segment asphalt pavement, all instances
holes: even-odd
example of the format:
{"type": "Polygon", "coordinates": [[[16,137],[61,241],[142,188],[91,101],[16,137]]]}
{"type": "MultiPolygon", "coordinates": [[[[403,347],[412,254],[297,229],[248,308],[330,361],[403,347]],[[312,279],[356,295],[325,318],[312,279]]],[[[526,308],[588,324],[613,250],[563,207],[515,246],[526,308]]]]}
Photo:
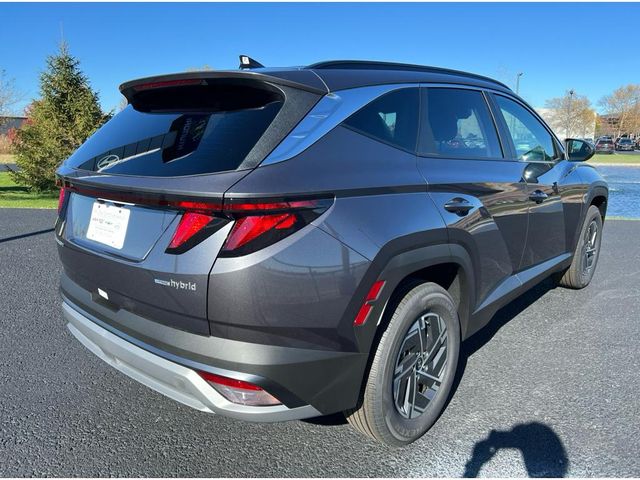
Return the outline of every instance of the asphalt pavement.
{"type": "Polygon", "coordinates": [[[54,211],[0,209],[0,476],[152,476],[157,477],[354,476],[640,476],[640,322],[640,221],[609,221],[605,225],[600,262],[591,286],[579,292],[552,287],[548,280],[499,312],[485,330],[464,343],[466,365],[453,399],[433,429],[417,443],[399,450],[378,445],[350,429],[337,415],[315,421],[268,424],[253,424],[201,413],[161,396],[107,366],[81,346],[65,328],[59,306],[58,279],[60,270],[52,232],[54,211]]]}

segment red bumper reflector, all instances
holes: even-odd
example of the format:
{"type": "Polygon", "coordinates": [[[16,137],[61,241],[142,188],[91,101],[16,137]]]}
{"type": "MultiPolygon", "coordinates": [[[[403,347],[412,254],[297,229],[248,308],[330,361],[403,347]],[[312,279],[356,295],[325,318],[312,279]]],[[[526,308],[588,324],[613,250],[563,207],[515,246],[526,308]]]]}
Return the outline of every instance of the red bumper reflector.
{"type": "Polygon", "coordinates": [[[199,375],[204,379],[209,382],[210,382],[235,388],[258,391],[259,390],[263,390],[259,386],[243,381],[210,373],[209,372],[199,371],[199,375]]]}
{"type": "Polygon", "coordinates": [[[382,279],[374,283],[365,298],[365,301],[361,307],[354,321],[354,326],[361,326],[365,324],[368,318],[369,314],[373,307],[373,303],[379,298],[381,291],[385,283],[382,279]]]}
{"type": "Polygon", "coordinates": [[[196,372],[205,380],[219,393],[229,401],[234,403],[252,406],[266,406],[281,405],[280,401],[260,387],[251,383],[202,371],[196,372]]]}

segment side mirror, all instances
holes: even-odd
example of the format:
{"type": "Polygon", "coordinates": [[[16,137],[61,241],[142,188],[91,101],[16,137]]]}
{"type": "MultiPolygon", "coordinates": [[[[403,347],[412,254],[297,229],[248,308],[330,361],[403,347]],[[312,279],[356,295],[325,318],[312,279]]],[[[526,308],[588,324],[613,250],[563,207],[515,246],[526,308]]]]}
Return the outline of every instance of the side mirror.
{"type": "Polygon", "coordinates": [[[588,142],[578,139],[565,139],[565,148],[567,159],[570,161],[574,161],[581,162],[589,160],[595,153],[595,147],[588,142]]]}

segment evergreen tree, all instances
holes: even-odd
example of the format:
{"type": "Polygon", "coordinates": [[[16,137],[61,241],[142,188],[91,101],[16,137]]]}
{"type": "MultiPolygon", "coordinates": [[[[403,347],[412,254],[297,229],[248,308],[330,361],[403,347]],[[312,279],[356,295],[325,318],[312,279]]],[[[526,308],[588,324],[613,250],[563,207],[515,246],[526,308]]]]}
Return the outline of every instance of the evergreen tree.
{"type": "Polygon", "coordinates": [[[66,45],[62,43],[58,53],[47,58],[47,70],[40,75],[40,98],[33,101],[26,111],[27,121],[16,133],[14,141],[14,150],[19,171],[13,174],[17,182],[39,191],[52,190],[54,186],[56,168],[112,115],[102,113],[97,93],[92,90],[87,78],[80,70],[78,60],[70,54],[66,45]]]}

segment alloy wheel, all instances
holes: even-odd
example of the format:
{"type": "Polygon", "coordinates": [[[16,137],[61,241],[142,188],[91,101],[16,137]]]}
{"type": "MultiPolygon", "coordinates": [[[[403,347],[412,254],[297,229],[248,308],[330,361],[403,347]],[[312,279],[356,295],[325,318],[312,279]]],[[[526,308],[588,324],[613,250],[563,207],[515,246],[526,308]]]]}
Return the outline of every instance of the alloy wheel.
{"type": "Polygon", "coordinates": [[[583,275],[588,275],[591,271],[596,263],[597,255],[598,225],[596,221],[592,220],[585,233],[585,236],[583,248],[583,260],[582,271],[583,275]]]}
{"type": "Polygon", "coordinates": [[[440,316],[435,313],[426,313],[418,318],[410,327],[402,342],[396,361],[393,382],[393,396],[396,409],[401,416],[408,419],[416,418],[424,412],[435,397],[442,383],[447,361],[447,331],[445,323],[440,316]]]}

